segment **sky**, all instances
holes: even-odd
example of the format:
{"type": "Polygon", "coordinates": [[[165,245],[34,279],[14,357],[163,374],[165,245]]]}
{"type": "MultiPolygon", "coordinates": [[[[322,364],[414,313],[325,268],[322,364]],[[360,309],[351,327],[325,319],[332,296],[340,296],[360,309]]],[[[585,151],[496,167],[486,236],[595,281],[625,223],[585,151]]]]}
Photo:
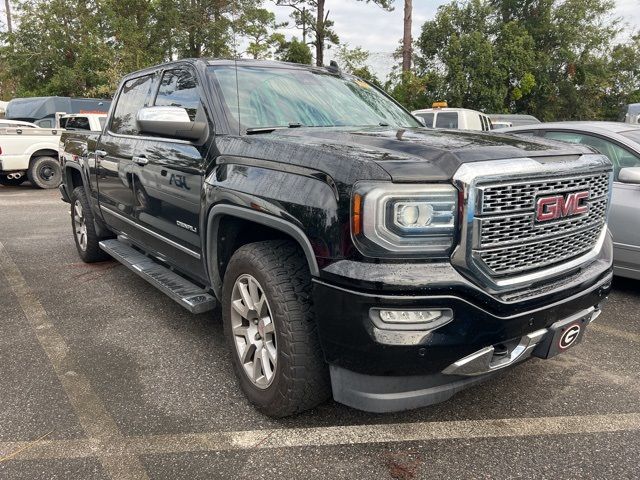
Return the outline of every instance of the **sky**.
{"type": "MultiPolygon", "coordinates": [[[[391,67],[389,57],[391,53],[398,48],[403,29],[403,0],[395,0],[396,7],[393,12],[387,12],[375,5],[353,0],[326,0],[326,7],[330,12],[330,17],[335,23],[335,30],[338,34],[342,43],[348,43],[351,48],[360,46],[372,53],[371,66],[381,78],[385,78],[391,67]]],[[[434,18],[438,6],[449,2],[451,0],[413,0],[413,34],[415,39],[419,36],[421,27],[424,22],[434,18]]],[[[616,0],[616,14],[624,19],[628,24],[627,32],[640,31],[640,0],[616,0]]],[[[291,9],[284,7],[276,7],[271,2],[267,2],[268,8],[275,12],[279,21],[287,21],[291,9]]],[[[296,36],[301,37],[300,31],[291,27],[283,30],[287,37],[296,36]]],[[[327,61],[332,58],[332,51],[327,51],[327,61]]]]}

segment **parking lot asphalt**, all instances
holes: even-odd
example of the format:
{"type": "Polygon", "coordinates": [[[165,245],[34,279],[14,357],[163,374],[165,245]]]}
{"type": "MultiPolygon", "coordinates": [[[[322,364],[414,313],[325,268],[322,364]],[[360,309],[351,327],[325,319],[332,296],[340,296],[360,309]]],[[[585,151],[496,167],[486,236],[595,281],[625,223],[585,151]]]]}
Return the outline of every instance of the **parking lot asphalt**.
{"type": "Polygon", "coordinates": [[[60,201],[58,191],[35,190],[28,185],[0,188],[0,479],[300,479],[563,478],[640,478],[640,283],[619,278],[600,318],[588,329],[584,342],[554,360],[531,360],[439,405],[402,413],[379,415],[360,412],[333,402],[293,418],[272,420],[254,410],[237,387],[223,336],[219,311],[195,317],[115,261],[84,265],[76,254],[68,216],[69,206],[60,201]]]}

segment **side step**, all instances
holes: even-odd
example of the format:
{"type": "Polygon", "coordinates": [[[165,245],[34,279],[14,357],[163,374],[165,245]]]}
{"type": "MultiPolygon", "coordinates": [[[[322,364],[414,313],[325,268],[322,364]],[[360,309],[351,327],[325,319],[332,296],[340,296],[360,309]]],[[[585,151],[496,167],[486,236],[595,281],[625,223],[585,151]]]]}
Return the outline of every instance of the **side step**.
{"type": "Polygon", "coordinates": [[[194,284],[131,247],[120,241],[114,239],[99,242],[100,248],[138,275],[153,285],[189,311],[196,314],[212,310],[216,304],[216,299],[211,294],[194,284]]]}

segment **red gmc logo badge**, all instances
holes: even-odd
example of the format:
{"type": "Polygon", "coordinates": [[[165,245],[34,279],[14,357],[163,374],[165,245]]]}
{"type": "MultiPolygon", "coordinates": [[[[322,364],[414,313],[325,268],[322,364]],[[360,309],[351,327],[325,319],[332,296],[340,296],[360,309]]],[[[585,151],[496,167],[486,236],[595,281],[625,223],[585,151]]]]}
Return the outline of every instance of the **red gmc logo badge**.
{"type": "Polygon", "coordinates": [[[589,197],[589,191],[582,191],[563,195],[559,195],[539,198],[536,203],[536,221],[543,222],[571,216],[588,213],[589,207],[586,201],[589,197]]]}

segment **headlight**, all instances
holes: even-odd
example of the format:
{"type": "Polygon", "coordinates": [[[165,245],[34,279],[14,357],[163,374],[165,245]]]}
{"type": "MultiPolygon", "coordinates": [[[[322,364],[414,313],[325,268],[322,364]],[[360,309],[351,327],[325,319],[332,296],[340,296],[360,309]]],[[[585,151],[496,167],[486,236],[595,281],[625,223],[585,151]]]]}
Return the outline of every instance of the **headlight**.
{"type": "Polygon", "coordinates": [[[452,185],[412,185],[365,182],[356,184],[352,200],[352,220],[351,225],[354,242],[364,255],[378,257],[414,257],[418,256],[447,257],[453,246],[457,208],[458,192],[452,185]]]}

